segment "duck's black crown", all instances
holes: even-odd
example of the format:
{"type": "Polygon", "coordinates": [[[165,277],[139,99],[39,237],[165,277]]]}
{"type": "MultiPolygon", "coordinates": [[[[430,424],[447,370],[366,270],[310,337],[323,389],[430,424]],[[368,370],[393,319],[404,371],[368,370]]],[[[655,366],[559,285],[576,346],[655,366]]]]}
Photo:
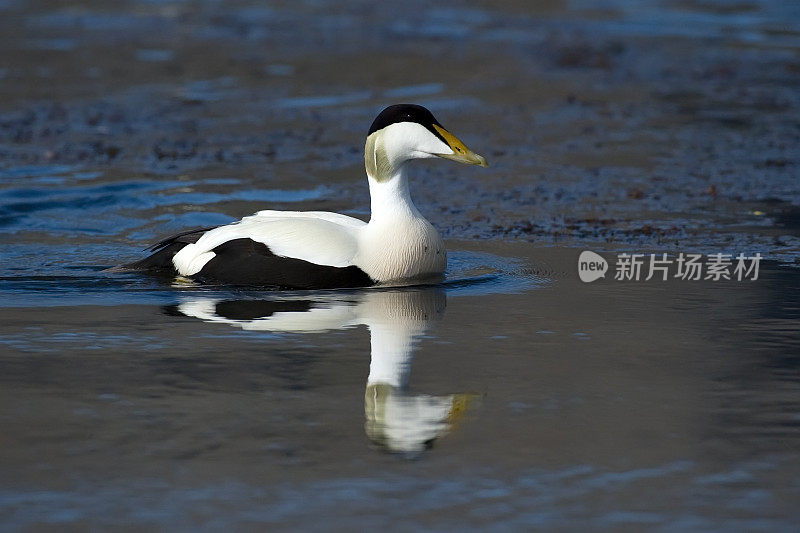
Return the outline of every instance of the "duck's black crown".
{"type": "Polygon", "coordinates": [[[380,130],[392,124],[403,122],[414,122],[423,126],[441,139],[441,135],[433,127],[433,125],[443,128],[430,111],[422,106],[414,104],[396,104],[385,108],[374,120],[369,130],[368,135],[380,130]]]}

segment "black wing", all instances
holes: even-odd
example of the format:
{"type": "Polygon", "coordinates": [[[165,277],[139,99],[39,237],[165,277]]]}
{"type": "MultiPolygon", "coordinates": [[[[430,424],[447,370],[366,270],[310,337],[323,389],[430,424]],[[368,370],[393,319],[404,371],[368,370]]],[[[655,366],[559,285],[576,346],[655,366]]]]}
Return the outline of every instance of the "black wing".
{"type": "Polygon", "coordinates": [[[188,244],[196,243],[204,233],[216,227],[206,227],[208,228],[194,229],[186,231],[173,235],[162,240],[147,249],[153,254],[143,259],[118,267],[114,270],[121,271],[133,270],[140,271],[150,271],[156,273],[162,273],[175,274],[177,273],[172,261],[175,254],[188,244]]]}

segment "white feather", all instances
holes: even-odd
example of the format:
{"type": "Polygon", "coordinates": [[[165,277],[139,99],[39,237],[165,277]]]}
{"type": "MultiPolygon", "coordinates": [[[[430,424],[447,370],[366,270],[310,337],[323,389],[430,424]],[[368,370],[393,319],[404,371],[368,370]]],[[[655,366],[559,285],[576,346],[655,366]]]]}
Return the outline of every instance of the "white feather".
{"type": "Polygon", "coordinates": [[[314,218],[328,221],[342,225],[355,228],[365,226],[367,223],[359,219],[338,213],[315,211],[287,211],[264,210],[256,212],[255,216],[272,219],[301,218],[314,218]]]}
{"type": "Polygon", "coordinates": [[[394,123],[380,131],[382,147],[391,164],[396,168],[411,159],[422,159],[436,157],[436,154],[454,154],[453,150],[445,143],[420,124],[411,122],[394,123]]]}

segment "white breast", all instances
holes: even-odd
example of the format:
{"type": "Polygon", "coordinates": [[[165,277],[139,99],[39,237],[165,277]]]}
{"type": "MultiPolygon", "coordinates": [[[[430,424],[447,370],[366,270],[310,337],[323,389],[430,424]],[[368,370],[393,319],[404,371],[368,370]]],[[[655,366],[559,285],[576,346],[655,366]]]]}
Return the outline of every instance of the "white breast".
{"type": "Polygon", "coordinates": [[[447,259],[444,243],[434,227],[421,217],[411,217],[395,218],[382,223],[373,221],[359,232],[359,244],[354,263],[372,278],[380,282],[411,279],[444,273],[447,259]]]}

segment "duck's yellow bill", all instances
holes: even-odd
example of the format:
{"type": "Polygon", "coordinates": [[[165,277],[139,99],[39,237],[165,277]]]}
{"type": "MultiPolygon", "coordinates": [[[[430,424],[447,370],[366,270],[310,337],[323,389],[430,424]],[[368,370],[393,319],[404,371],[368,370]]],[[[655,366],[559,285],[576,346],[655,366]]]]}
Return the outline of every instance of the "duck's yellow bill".
{"type": "Polygon", "coordinates": [[[433,126],[436,130],[446,141],[449,146],[452,150],[454,154],[434,154],[440,157],[466,164],[473,165],[478,165],[484,167],[489,167],[485,158],[475,153],[466,147],[462,141],[446,130],[435,124],[433,126]]]}

